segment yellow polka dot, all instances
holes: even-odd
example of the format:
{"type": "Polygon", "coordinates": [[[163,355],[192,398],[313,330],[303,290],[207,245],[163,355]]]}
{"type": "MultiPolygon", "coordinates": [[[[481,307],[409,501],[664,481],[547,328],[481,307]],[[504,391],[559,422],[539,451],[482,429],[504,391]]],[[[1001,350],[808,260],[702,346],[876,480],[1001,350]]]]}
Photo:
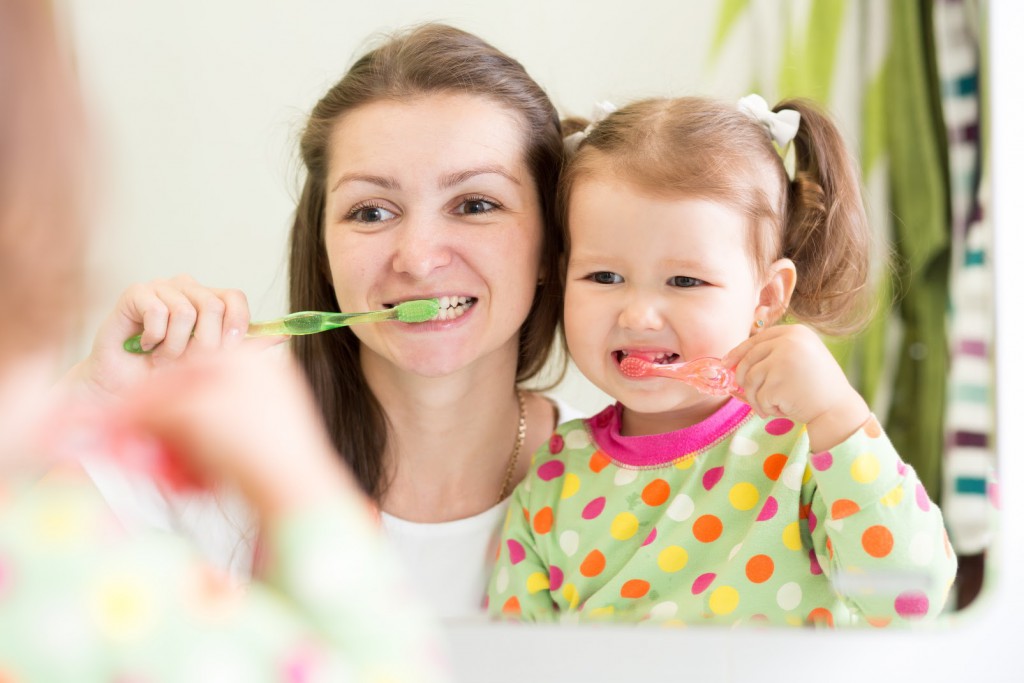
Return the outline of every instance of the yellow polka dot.
{"type": "Polygon", "coordinates": [[[686,470],[691,468],[694,464],[695,458],[689,457],[691,458],[686,458],[675,463],[674,467],[681,470],[686,470]]]}
{"type": "Polygon", "coordinates": [[[623,512],[616,516],[611,525],[610,533],[614,539],[621,540],[626,540],[635,535],[639,527],[639,522],[636,516],[628,512],[623,512]]]}
{"type": "Polygon", "coordinates": [[[679,571],[685,567],[688,561],[688,552],[682,547],[673,545],[667,547],[659,554],[657,562],[660,569],[665,572],[672,573],[679,571]]]}
{"type": "Polygon", "coordinates": [[[574,610],[578,607],[579,601],[579,592],[573,583],[565,583],[562,588],[562,594],[565,600],[567,601],[569,610],[574,610]]]}
{"type": "Polygon", "coordinates": [[[592,618],[603,618],[613,616],[615,609],[613,605],[609,605],[603,607],[591,609],[587,615],[592,618]]]}
{"type": "Polygon", "coordinates": [[[726,615],[731,613],[737,608],[739,601],[739,594],[737,590],[730,586],[718,586],[711,594],[709,598],[709,607],[714,614],[719,615],[726,615]]]}
{"type": "Polygon", "coordinates": [[[803,473],[802,480],[802,484],[807,484],[811,479],[813,475],[811,469],[809,465],[807,465],[803,473]]]}
{"type": "Polygon", "coordinates": [[[803,621],[799,616],[795,615],[786,615],[785,619],[787,623],[792,626],[803,626],[803,621]]]}
{"type": "Polygon", "coordinates": [[[883,496],[880,500],[881,504],[888,507],[897,507],[902,500],[904,492],[902,485],[899,485],[883,496]]]}
{"type": "Polygon", "coordinates": [[[659,621],[659,626],[665,627],[680,628],[685,628],[686,624],[682,620],[678,619],[670,619],[660,622],[659,621]]]}
{"type": "Polygon", "coordinates": [[[564,476],[561,494],[561,499],[568,499],[577,493],[580,487],[580,478],[574,473],[569,473],[564,476]]]}
{"type": "Polygon", "coordinates": [[[91,597],[91,605],[95,620],[102,633],[113,640],[123,641],[134,640],[143,636],[155,623],[154,607],[155,597],[144,582],[134,575],[104,577],[103,582],[96,586],[91,597]]]}
{"type": "Polygon", "coordinates": [[[782,541],[785,547],[791,550],[800,550],[802,546],[800,534],[799,522],[792,522],[784,528],[782,535],[782,541]]]}
{"type": "Polygon", "coordinates": [[[879,475],[880,469],[880,465],[876,457],[870,453],[866,453],[857,457],[853,462],[851,466],[851,477],[859,483],[865,484],[873,482],[879,475]]]}
{"type": "Polygon", "coordinates": [[[550,586],[549,579],[547,575],[541,572],[535,572],[527,578],[526,587],[530,594],[534,594],[542,590],[547,590],[550,586]]]}
{"type": "Polygon", "coordinates": [[[749,510],[755,507],[759,499],[759,494],[757,488],[752,484],[748,482],[742,482],[736,484],[730,489],[729,496],[730,503],[738,510],[745,511],[749,510]]]}

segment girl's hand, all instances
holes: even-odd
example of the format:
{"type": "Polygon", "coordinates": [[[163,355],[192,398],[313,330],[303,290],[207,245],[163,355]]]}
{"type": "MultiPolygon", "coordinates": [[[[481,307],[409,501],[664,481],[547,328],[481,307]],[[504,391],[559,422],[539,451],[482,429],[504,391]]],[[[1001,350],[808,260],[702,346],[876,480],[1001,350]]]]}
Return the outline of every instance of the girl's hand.
{"type": "Polygon", "coordinates": [[[115,412],[117,422],[127,430],[146,435],[163,444],[186,478],[205,485],[226,481],[236,484],[259,512],[266,516],[278,515],[339,495],[357,496],[357,488],[330,442],[314,399],[299,369],[287,354],[266,354],[244,349],[237,352],[197,352],[128,392],[125,400],[115,412]]]}
{"type": "MultiPolygon", "coordinates": [[[[186,275],[181,275],[169,280],[159,280],[132,286],[121,295],[114,309],[101,326],[94,341],[90,355],[69,373],[66,382],[79,382],[103,397],[116,396],[150,375],[157,366],[182,358],[197,350],[208,351],[235,347],[242,343],[249,321],[249,307],[245,296],[240,290],[208,288],[186,275]],[[122,349],[127,338],[140,333],[143,349],[153,349],[151,354],[131,354],[122,349]]],[[[251,340],[262,347],[283,341],[283,336],[251,340]]]]}
{"type": "Polygon", "coordinates": [[[754,335],[726,354],[722,363],[734,369],[737,384],[744,390],[735,397],[748,403],[760,417],[780,416],[806,424],[812,452],[828,450],[848,438],[870,417],[870,410],[865,401],[850,384],[843,371],[821,339],[809,328],[800,324],[774,326],[754,335]]]}

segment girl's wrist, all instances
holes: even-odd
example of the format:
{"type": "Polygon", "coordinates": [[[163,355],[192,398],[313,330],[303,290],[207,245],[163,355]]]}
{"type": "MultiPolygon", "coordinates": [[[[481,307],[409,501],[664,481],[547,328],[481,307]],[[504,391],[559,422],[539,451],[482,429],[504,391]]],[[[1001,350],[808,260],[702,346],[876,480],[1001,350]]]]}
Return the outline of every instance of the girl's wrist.
{"type": "Polygon", "coordinates": [[[811,451],[815,453],[826,451],[843,442],[855,433],[871,417],[871,411],[865,400],[854,390],[840,403],[825,411],[806,423],[811,451]]]}

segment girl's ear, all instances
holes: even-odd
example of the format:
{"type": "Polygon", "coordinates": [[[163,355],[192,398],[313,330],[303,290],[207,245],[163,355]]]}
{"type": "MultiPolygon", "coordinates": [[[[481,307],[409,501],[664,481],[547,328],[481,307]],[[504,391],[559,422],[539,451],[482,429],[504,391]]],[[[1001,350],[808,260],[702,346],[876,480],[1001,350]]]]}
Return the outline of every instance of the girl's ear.
{"type": "Polygon", "coordinates": [[[776,261],[769,266],[766,279],[761,289],[757,308],[755,310],[755,327],[760,328],[774,324],[783,316],[788,307],[795,288],[797,277],[795,265],[789,258],[783,258],[776,261]]]}

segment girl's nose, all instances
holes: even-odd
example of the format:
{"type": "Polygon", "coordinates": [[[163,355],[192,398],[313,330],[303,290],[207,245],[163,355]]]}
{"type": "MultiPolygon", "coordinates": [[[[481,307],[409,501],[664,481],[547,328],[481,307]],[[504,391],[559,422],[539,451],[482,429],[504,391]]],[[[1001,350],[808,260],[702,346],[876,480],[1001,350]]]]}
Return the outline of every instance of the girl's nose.
{"type": "Polygon", "coordinates": [[[625,303],[620,313],[618,323],[622,328],[636,331],[647,330],[661,330],[664,322],[655,297],[645,296],[641,294],[632,294],[625,303]]]}
{"type": "Polygon", "coordinates": [[[392,262],[395,272],[406,274],[419,281],[430,276],[434,271],[451,263],[452,254],[447,234],[441,221],[424,218],[407,217],[400,229],[392,262]]]}

